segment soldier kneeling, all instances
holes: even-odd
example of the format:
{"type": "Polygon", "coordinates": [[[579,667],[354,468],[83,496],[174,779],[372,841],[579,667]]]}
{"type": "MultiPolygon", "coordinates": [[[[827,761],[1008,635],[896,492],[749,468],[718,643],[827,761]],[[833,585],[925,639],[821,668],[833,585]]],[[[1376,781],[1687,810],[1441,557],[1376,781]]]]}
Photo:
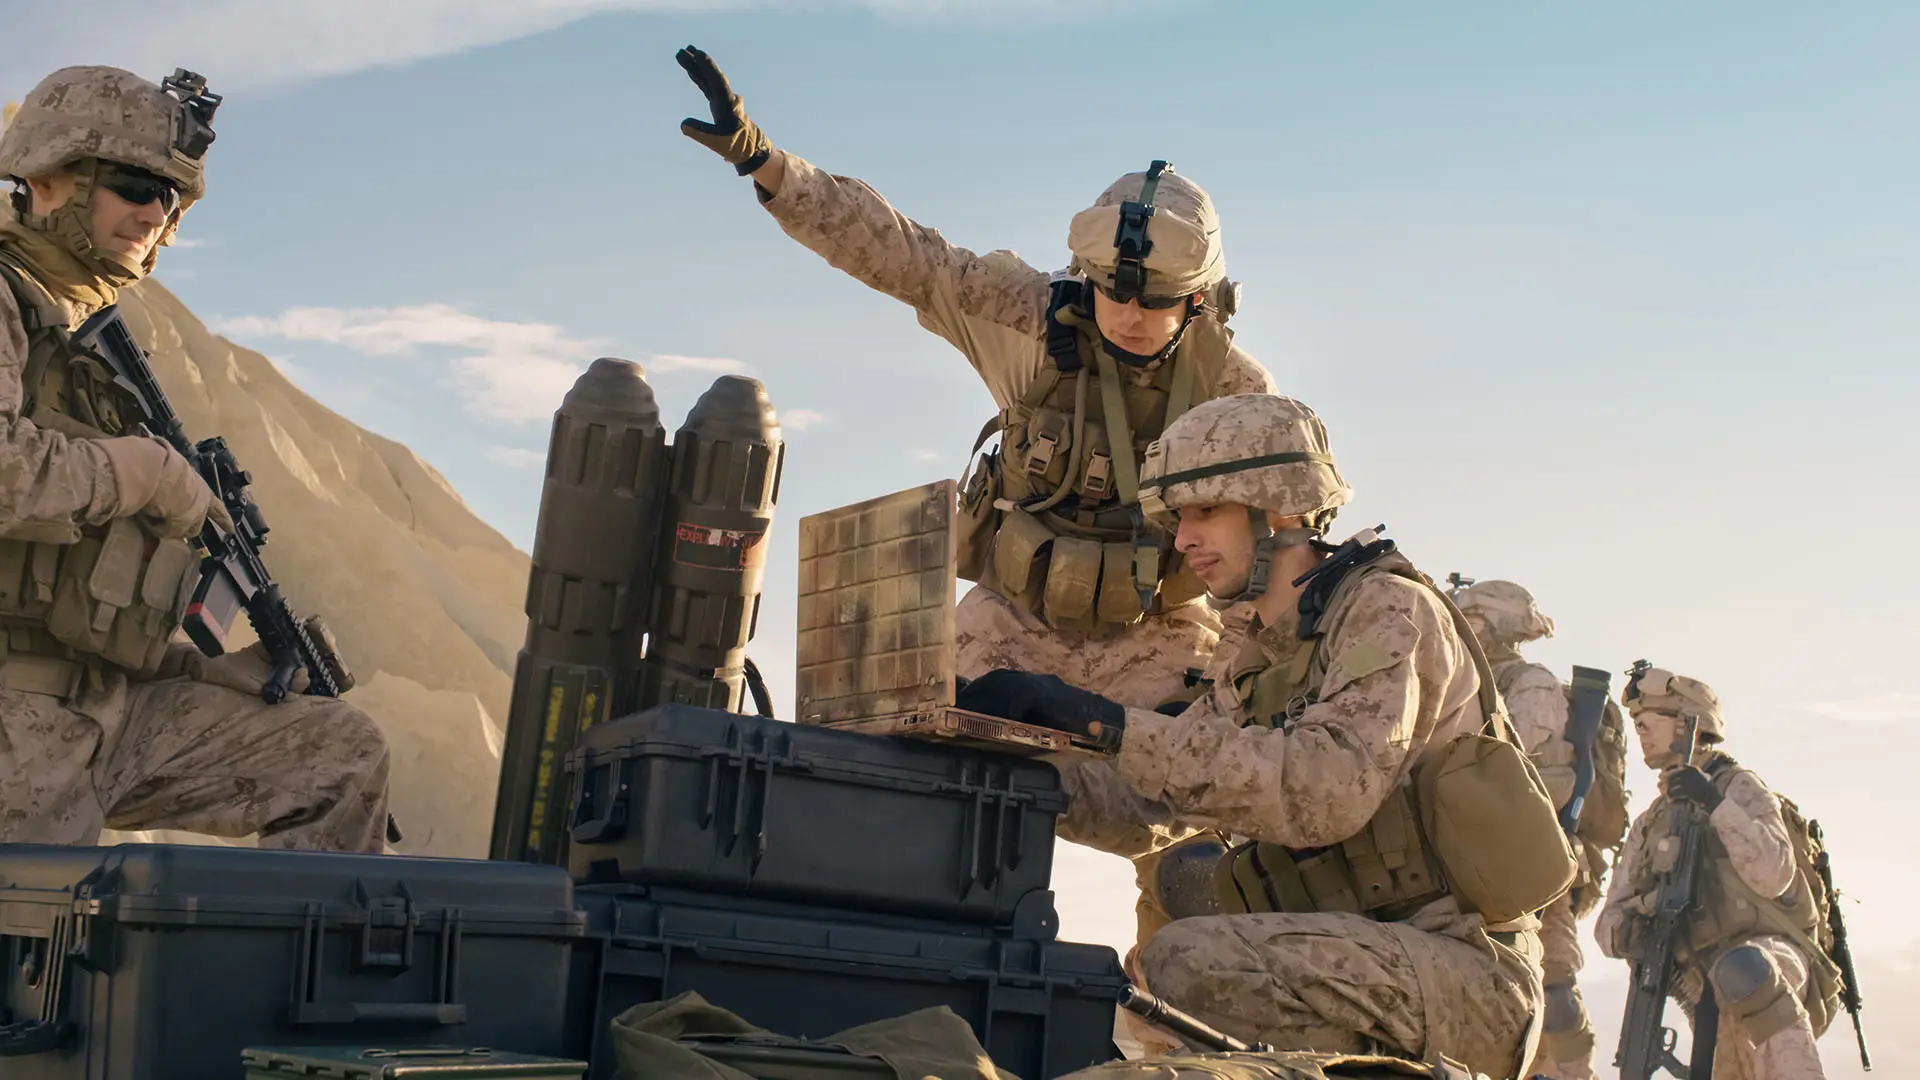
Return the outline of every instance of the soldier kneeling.
{"type": "Polygon", "coordinates": [[[1452,603],[1385,540],[1367,532],[1337,548],[1321,538],[1350,491],[1335,467],[1320,419],[1302,404],[1280,396],[1242,394],[1199,405],[1172,424],[1147,459],[1141,498],[1217,601],[1227,601],[1229,634],[1210,667],[1211,691],[1178,717],[1126,707],[1044,676],[994,671],[967,685],[960,706],[1103,739],[1113,758],[1062,768],[1072,801],[1062,835],[1122,841],[1153,834],[1171,842],[1211,828],[1234,843],[1202,874],[1179,872],[1179,864],[1209,858],[1191,841],[1161,869],[1162,882],[1203,880],[1213,886],[1162,897],[1180,918],[1146,945],[1140,962],[1153,993],[1231,1035],[1290,1051],[1377,1052],[1433,1061],[1443,1055],[1493,1077],[1518,1075],[1532,1051],[1543,997],[1536,912],[1568,887],[1575,863],[1543,785],[1513,738],[1483,655],[1452,603]]]}
{"type": "Polygon", "coordinates": [[[276,706],[261,700],[269,666],[258,647],[211,660],[172,640],[201,571],[192,538],[213,518],[230,530],[227,512],[192,465],[166,441],[139,433],[142,408],[102,358],[77,345],[70,333],[150,272],[186,210],[205,193],[202,164],[219,98],[184,70],[160,86],[113,67],[77,67],[58,70],[33,89],[0,139],[0,178],[15,182],[10,208],[0,208],[0,843],[94,844],[102,829],[172,828],[227,837],[259,836],[263,846],[379,852],[385,833],[389,749],[371,718],[340,699],[295,693],[276,706]]]}

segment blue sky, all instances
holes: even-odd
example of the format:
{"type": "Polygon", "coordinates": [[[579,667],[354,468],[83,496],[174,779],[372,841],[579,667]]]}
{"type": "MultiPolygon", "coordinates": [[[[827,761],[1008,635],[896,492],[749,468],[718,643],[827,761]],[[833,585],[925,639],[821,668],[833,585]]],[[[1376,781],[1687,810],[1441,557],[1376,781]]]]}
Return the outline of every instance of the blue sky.
{"type": "Polygon", "coordinates": [[[124,17],[121,40],[86,45],[56,18],[0,68],[0,93],[16,95],[48,68],[101,57],[157,75],[184,63],[228,93],[204,202],[159,273],[200,315],[285,364],[304,388],[360,423],[412,445],[507,537],[530,543],[546,420],[573,372],[603,353],[640,360],[675,422],[720,369],[759,376],[789,421],[790,455],[760,648],[788,702],[794,524],[801,515],[957,472],[991,401],[960,357],[893,302],[839,275],[783,236],[729,169],[676,131],[702,102],[671,58],[688,41],[713,53],[776,144],[872,184],[904,211],[976,250],[1009,247],[1046,269],[1063,262],[1066,220],[1116,175],[1165,156],[1220,204],[1230,271],[1247,286],[1238,340],[1324,417],[1358,500],[1339,523],[1350,530],[1384,520],[1424,568],[1523,581],[1561,626],[1537,658],[1621,669],[1641,655],[1709,681],[1722,693],[1741,756],[1828,824],[1867,939],[1888,950],[1917,943],[1900,907],[1920,873],[1877,856],[1913,848],[1914,811],[1894,801],[1920,748],[1920,691],[1911,686],[1920,578],[1906,549],[1920,525],[1913,404],[1920,389],[1920,141],[1920,8],[1899,4],[1540,5],[851,3],[700,5],[345,2],[296,10],[98,1],[124,17]]]}

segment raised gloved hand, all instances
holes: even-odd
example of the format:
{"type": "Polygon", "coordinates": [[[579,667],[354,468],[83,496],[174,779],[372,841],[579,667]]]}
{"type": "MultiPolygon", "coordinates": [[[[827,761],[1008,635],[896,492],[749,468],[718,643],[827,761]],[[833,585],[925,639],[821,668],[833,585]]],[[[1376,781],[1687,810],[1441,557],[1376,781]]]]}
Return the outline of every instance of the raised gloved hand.
{"type": "Polygon", "coordinates": [[[956,696],[956,707],[1059,731],[1095,742],[1100,749],[1117,752],[1125,729],[1126,708],[1099,695],[1070,686],[1057,677],[998,668],[970,681],[956,696]]]}
{"type": "Polygon", "coordinates": [[[234,526],[225,508],[187,460],[162,439],[146,436],[124,436],[102,440],[98,443],[111,464],[118,493],[115,516],[136,516],[143,519],[157,537],[173,539],[194,537],[209,519],[230,532],[234,526]]]}
{"type": "Polygon", "coordinates": [[[751,174],[767,162],[772,154],[772,145],[762,131],[747,117],[740,97],[731,91],[726,77],[706,54],[692,45],[676,53],[676,59],[707,99],[713,119],[711,123],[689,117],[680,124],[682,132],[734,165],[738,174],[744,176],[751,174]]]}
{"type": "Polygon", "coordinates": [[[1711,812],[1723,801],[1723,797],[1711,778],[1697,766],[1685,766],[1669,772],[1663,779],[1663,790],[1670,800],[1691,802],[1711,812]]]}

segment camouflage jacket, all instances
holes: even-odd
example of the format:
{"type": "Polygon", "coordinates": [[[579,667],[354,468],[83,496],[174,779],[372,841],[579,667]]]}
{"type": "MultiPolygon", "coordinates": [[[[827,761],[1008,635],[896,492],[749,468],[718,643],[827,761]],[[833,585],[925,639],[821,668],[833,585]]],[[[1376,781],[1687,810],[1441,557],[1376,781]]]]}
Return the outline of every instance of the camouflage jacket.
{"type": "MultiPolygon", "coordinates": [[[[1792,887],[1798,870],[1793,846],[1776,797],[1756,775],[1743,768],[1736,773],[1709,819],[1732,870],[1746,886],[1761,897],[1779,897],[1792,887]]],[[[1664,795],[1659,797],[1638,817],[1630,830],[1595,928],[1595,938],[1606,956],[1625,959],[1628,944],[1622,932],[1630,916],[1650,914],[1653,895],[1646,887],[1663,846],[1672,842],[1666,835],[1653,835],[1652,822],[1666,820],[1664,795]]]]}
{"type": "Polygon", "coordinates": [[[1066,781],[1073,800],[1060,831],[1066,838],[1129,856],[1164,845],[1164,838],[1206,829],[1296,848],[1330,845],[1357,834],[1424,755],[1479,727],[1478,676],[1448,614],[1432,592],[1389,573],[1372,573],[1353,585],[1350,601],[1338,605],[1323,626],[1315,692],[1282,729],[1250,724],[1232,675],[1255,647],[1270,662],[1281,662],[1303,646],[1294,612],[1283,625],[1256,625],[1245,604],[1230,614],[1232,628],[1209,669],[1214,688],[1179,717],[1129,708],[1125,738],[1116,760],[1076,767],[1066,781]]]}
{"type": "MultiPolygon", "coordinates": [[[[968,358],[1002,411],[1018,403],[1048,361],[1044,345],[1045,315],[1050,293],[1050,276],[1005,249],[979,256],[898,212],[870,187],[859,180],[831,175],[788,152],[780,193],[765,206],[787,234],[851,277],[914,308],[922,326],[944,338],[968,358]]],[[[1236,346],[1231,349],[1212,396],[1276,392],[1272,377],[1261,365],[1236,346]]]]}
{"type": "Polygon", "coordinates": [[[10,288],[0,278],[0,538],[62,542],[77,540],[79,527],[108,521],[117,503],[117,490],[105,453],[90,439],[73,438],[41,427],[23,414],[25,392],[22,381],[28,355],[28,342],[21,311],[10,288]]]}

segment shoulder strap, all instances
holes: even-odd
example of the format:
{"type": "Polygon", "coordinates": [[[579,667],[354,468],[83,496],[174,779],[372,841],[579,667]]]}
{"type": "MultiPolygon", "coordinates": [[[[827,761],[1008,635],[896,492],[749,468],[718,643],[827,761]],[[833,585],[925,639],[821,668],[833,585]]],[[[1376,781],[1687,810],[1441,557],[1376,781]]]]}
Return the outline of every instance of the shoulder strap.
{"type": "Polygon", "coordinates": [[[1070,373],[1080,370],[1083,366],[1078,344],[1076,328],[1059,317],[1063,310],[1077,307],[1084,298],[1085,284],[1074,278],[1062,278],[1051,283],[1049,303],[1045,316],[1045,348],[1057,372],[1070,373]]]}
{"type": "Polygon", "coordinates": [[[1123,387],[1116,362],[1104,349],[1093,349],[1097,363],[1102,396],[1102,410],[1118,496],[1122,505],[1129,506],[1137,504],[1139,495],[1138,472],[1139,464],[1135,457],[1134,440],[1123,387]]]}

